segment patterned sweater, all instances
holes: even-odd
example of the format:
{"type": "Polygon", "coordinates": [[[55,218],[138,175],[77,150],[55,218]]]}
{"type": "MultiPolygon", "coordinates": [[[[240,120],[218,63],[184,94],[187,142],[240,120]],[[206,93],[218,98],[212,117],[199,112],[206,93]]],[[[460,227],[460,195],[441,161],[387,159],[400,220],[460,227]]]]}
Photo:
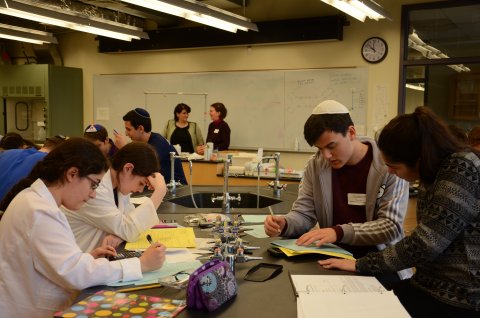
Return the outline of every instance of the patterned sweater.
{"type": "Polygon", "coordinates": [[[362,273],[376,274],[415,266],[417,270],[412,279],[412,285],[444,303],[461,308],[480,311],[480,158],[472,152],[454,153],[445,160],[438,172],[434,184],[427,189],[421,189],[417,203],[417,219],[418,225],[411,235],[381,252],[372,253],[358,260],[358,270],[362,273]]]}

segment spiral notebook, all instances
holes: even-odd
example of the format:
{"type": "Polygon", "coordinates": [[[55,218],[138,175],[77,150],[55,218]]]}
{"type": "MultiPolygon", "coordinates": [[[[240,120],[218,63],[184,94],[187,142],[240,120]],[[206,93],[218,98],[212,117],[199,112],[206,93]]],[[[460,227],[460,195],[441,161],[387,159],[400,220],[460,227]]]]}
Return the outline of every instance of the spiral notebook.
{"type": "Polygon", "coordinates": [[[174,317],[180,313],[186,306],[186,300],[177,300],[153,296],[140,295],[132,293],[127,293],[104,290],[102,290],[76,303],[66,310],[54,313],[54,317],[165,317],[174,317]]]}
{"type": "Polygon", "coordinates": [[[292,275],[290,276],[294,292],[297,297],[297,308],[298,318],[317,318],[321,314],[322,317],[336,318],[351,317],[360,318],[364,317],[373,318],[403,318],[410,317],[394,293],[385,289],[375,277],[363,276],[333,275],[292,275]]]}

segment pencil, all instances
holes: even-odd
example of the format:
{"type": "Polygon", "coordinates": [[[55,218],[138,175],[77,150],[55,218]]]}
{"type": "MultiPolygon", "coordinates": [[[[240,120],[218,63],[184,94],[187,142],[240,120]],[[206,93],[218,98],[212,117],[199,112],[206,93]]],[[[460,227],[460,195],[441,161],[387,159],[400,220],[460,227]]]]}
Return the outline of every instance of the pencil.
{"type": "Polygon", "coordinates": [[[271,207],[272,206],[268,206],[269,211],[272,216],[274,216],[274,213],[271,207]]]}
{"type": "Polygon", "coordinates": [[[296,287],[291,276],[292,276],[289,270],[288,272],[288,276],[293,289],[294,297],[295,295],[295,300],[297,300],[298,296],[299,296],[297,291],[296,288],[296,287]]]}
{"type": "Polygon", "coordinates": [[[160,284],[152,284],[148,285],[143,285],[136,287],[127,288],[115,290],[117,292],[127,292],[139,290],[149,289],[162,287],[162,285],[160,284]]]}

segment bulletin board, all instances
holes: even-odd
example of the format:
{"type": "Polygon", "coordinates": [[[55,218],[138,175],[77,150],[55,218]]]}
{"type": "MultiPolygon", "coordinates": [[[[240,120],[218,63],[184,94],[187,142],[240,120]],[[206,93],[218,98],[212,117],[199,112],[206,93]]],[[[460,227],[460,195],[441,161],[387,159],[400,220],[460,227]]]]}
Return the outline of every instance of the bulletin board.
{"type": "Polygon", "coordinates": [[[328,99],[335,99],[349,108],[359,134],[365,131],[367,108],[367,96],[368,72],[366,68],[342,68],[338,69],[315,69],[223,72],[99,75],[94,75],[94,121],[107,127],[109,131],[116,130],[123,131],[123,115],[135,107],[146,108],[151,114],[153,131],[161,133],[169,119],[173,119],[173,109],[180,102],[188,104],[192,109],[189,120],[197,123],[201,128],[205,139],[210,118],[208,113],[210,105],[216,102],[223,102],[229,112],[225,120],[231,128],[231,141],[230,148],[241,149],[255,149],[260,147],[272,150],[295,150],[297,140],[300,150],[308,151],[313,149],[303,140],[303,127],[313,108],[319,103],[328,99]]]}

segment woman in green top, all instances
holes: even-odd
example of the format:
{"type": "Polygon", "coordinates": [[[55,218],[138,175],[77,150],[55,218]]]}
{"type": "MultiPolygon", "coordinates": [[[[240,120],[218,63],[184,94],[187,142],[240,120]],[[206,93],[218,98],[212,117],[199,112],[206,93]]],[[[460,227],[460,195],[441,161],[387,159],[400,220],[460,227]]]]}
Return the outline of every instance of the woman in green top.
{"type": "Polygon", "coordinates": [[[198,152],[198,148],[204,144],[203,137],[199,126],[194,122],[188,121],[189,113],[191,112],[191,108],[187,105],[183,103],[179,103],[174,110],[174,119],[169,120],[163,131],[163,135],[173,146],[178,144],[181,146],[182,152],[187,152],[189,153],[198,152]]]}

